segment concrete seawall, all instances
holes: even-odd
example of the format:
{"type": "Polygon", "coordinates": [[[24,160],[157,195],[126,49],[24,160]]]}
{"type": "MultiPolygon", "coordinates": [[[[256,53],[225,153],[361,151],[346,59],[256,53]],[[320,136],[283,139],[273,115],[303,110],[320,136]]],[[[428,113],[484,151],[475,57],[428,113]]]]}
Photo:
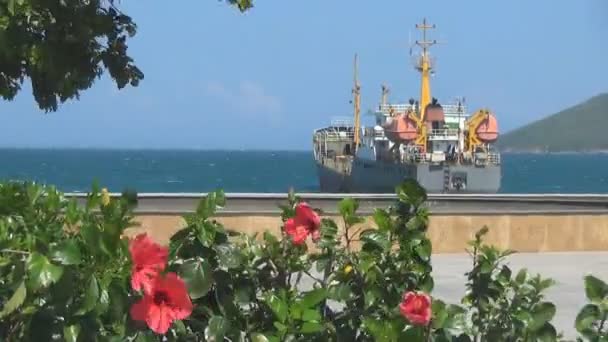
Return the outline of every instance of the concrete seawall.
{"type": "MultiPolygon", "coordinates": [[[[485,241],[501,248],[508,248],[520,252],[553,252],[608,251],[608,195],[604,194],[531,194],[463,195],[436,194],[429,196],[426,205],[431,215],[428,234],[432,242],[435,253],[462,253],[467,246],[467,242],[473,238],[476,231],[486,225],[490,230],[485,241]]],[[[226,193],[227,205],[217,213],[216,219],[224,224],[228,229],[249,234],[266,231],[280,235],[280,211],[277,205],[286,204],[287,194],[226,193]]],[[[133,232],[145,230],[160,242],[164,242],[183,225],[182,215],[193,212],[201,198],[207,195],[198,193],[162,194],[148,194],[138,194],[139,203],[136,214],[141,226],[133,229],[133,232]]],[[[359,204],[359,214],[367,217],[364,227],[374,227],[371,217],[374,208],[385,208],[395,202],[397,196],[390,194],[313,194],[297,194],[312,206],[321,210],[325,217],[334,218],[339,225],[341,220],[337,215],[337,203],[346,196],[356,199],[359,204]]],[[[82,203],[86,194],[70,194],[82,203]]]]}
{"type": "MultiPolygon", "coordinates": [[[[460,253],[464,251],[469,240],[473,238],[476,231],[485,225],[490,229],[485,241],[501,248],[507,248],[522,252],[608,251],[608,214],[595,214],[507,215],[486,214],[488,215],[431,215],[429,225],[428,237],[432,240],[434,253],[460,253]]],[[[279,235],[281,222],[279,215],[268,215],[253,214],[251,215],[219,215],[216,219],[228,229],[249,234],[266,231],[279,235]]],[[[179,215],[148,214],[136,216],[141,225],[133,231],[148,231],[158,242],[164,242],[183,225],[183,221],[179,215]]],[[[363,226],[368,227],[375,227],[369,216],[363,226]]],[[[342,221],[337,216],[329,216],[338,222],[342,221]]]]}

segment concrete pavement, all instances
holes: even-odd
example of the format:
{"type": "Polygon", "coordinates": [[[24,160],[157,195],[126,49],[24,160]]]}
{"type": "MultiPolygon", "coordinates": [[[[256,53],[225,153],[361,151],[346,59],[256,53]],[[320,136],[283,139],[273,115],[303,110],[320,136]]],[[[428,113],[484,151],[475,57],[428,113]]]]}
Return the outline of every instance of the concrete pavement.
{"type": "MultiPolygon", "coordinates": [[[[576,316],[586,301],[583,280],[585,275],[590,273],[603,280],[608,281],[608,252],[565,252],[563,253],[526,253],[516,254],[509,257],[508,263],[514,274],[520,269],[526,267],[532,274],[539,273],[546,278],[551,278],[557,282],[555,286],[547,291],[547,299],[556,305],[557,311],[553,322],[558,331],[562,331],[565,338],[574,340],[576,333],[574,323],[576,316]]],[[[434,295],[450,303],[458,303],[464,294],[464,286],[466,279],[464,275],[471,267],[471,258],[467,255],[462,254],[454,255],[444,254],[433,256],[433,272],[435,283],[434,295]]]]}
{"type": "MultiPolygon", "coordinates": [[[[552,302],[558,307],[553,323],[558,332],[562,332],[566,339],[574,341],[577,335],[574,325],[576,316],[586,301],[584,289],[583,278],[586,274],[590,273],[608,282],[608,252],[587,252],[569,253],[528,253],[514,254],[506,260],[514,275],[524,266],[533,275],[540,273],[543,278],[552,278],[557,284],[546,292],[547,300],[552,302]]],[[[432,256],[433,273],[435,284],[433,296],[442,300],[447,303],[458,304],[464,295],[466,278],[465,274],[472,266],[470,257],[465,254],[440,254],[432,256]]],[[[302,282],[302,289],[308,289],[312,284],[309,279],[302,282]]]]}

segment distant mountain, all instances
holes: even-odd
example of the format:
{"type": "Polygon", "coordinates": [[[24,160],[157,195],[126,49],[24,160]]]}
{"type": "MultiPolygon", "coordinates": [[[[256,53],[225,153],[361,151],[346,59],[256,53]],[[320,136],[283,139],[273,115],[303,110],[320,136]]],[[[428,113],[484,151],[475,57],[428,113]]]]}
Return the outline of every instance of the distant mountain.
{"type": "Polygon", "coordinates": [[[608,151],[608,93],[595,96],[582,103],[500,136],[497,145],[501,151],[508,152],[583,152],[608,151]]]}

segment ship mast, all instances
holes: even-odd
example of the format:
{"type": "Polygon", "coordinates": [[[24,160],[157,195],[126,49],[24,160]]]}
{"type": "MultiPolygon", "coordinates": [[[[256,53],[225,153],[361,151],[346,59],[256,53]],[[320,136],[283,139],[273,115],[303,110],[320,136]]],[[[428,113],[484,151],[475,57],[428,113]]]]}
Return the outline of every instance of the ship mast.
{"type": "Polygon", "coordinates": [[[388,103],[388,99],[389,89],[387,85],[386,84],[382,84],[381,88],[382,92],[381,103],[381,111],[388,103]]]}
{"type": "Polygon", "coordinates": [[[354,62],[354,86],[352,91],[354,98],[354,126],[355,130],[354,132],[355,152],[357,151],[359,146],[360,140],[360,86],[358,76],[358,57],[355,53],[354,62]]]}
{"type": "Polygon", "coordinates": [[[421,72],[421,90],[419,108],[421,121],[424,121],[425,117],[425,111],[426,107],[431,101],[430,75],[433,68],[428,51],[429,47],[437,44],[437,40],[427,40],[426,30],[430,29],[434,29],[436,25],[428,25],[425,17],[422,24],[416,24],[416,28],[422,30],[423,37],[421,41],[417,40],[415,43],[422,48],[422,52],[416,64],[416,69],[421,72]]]}

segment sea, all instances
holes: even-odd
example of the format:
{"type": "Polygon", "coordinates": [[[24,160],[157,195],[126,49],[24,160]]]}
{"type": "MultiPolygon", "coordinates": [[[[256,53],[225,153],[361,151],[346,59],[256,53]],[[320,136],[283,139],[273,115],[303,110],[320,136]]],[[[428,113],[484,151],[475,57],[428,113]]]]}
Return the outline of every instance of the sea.
{"type": "MultiPolygon", "coordinates": [[[[0,149],[0,181],[15,180],[29,180],[53,185],[65,192],[88,192],[94,181],[114,192],[131,189],[141,192],[192,193],[207,192],[222,188],[226,192],[249,192],[272,193],[287,192],[291,187],[297,192],[320,192],[312,152],[292,151],[244,151],[136,150],[44,149],[0,149]]],[[[502,154],[502,182],[501,193],[608,193],[608,154],[569,153],[565,154],[502,154]]]]}

